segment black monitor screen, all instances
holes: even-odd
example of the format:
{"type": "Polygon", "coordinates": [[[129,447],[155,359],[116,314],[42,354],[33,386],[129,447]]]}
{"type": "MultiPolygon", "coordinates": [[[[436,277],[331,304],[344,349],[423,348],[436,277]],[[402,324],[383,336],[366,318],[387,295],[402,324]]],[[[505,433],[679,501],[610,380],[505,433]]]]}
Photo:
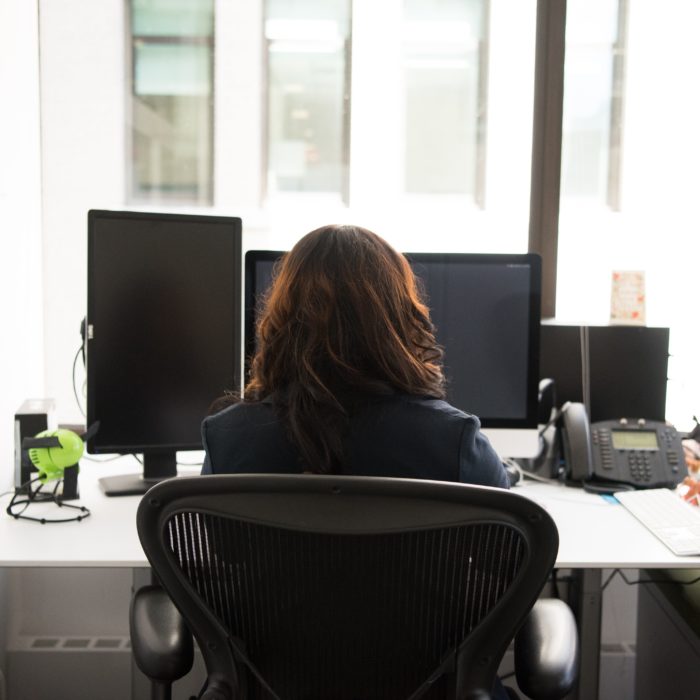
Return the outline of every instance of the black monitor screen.
{"type": "Polygon", "coordinates": [[[117,453],[143,452],[146,459],[153,453],[174,454],[175,450],[201,449],[200,426],[212,401],[226,391],[240,387],[241,223],[239,218],[100,211],[92,210],[88,216],[87,414],[89,425],[99,422],[99,429],[89,443],[90,452],[117,453]]]}
{"type": "Polygon", "coordinates": [[[280,251],[272,251],[252,250],[245,253],[244,294],[244,348],[245,354],[244,371],[245,381],[249,378],[250,363],[256,347],[256,321],[261,300],[271,283],[275,266],[284,253],[280,251]]]}
{"type": "Polygon", "coordinates": [[[537,421],[538,349],[540,314],[540,268],[538,256],[528,255],[407,254],[415,273],[422,282],[439,343],[445,349],[444,365],[449,401],[458,408],[479,416],[484,427],[516,427],[535,426],[537,421]]]}
{"type": "MultiPolygon", "coordinates": [[[[539,338],[541,283],[540,258],[536,255],[504,255],[407,253],[407,257],[423,287],[439,343],[445,350],[444,362],[449,402],[459,408],[479,416],[484,427],[503,428],[531,428],[537,426],[537,392],[539,376],[539,338]]],[[[274,263],[283,253],[267,251],[247,251],[245,267],[245,344],[247,361],[254,351],[256,303],[270,284],[274,263]]]]}

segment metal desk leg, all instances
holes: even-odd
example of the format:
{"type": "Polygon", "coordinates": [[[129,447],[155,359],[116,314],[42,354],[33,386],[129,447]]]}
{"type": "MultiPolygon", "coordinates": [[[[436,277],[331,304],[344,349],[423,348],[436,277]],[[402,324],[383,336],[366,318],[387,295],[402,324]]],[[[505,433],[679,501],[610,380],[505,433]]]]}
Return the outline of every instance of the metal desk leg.
{"type": "Polygon", "coordinates": [[[597,700],[599,692],[600,647],[601,633],[602,593],[601,587],[602,577],[602,569],[580,569],[572,571],[573,585],[570,590],[569,603],[576,617],[579,631],[581,658],[579,679],[577,691],[572,696],[578,700],[597,700]]]}

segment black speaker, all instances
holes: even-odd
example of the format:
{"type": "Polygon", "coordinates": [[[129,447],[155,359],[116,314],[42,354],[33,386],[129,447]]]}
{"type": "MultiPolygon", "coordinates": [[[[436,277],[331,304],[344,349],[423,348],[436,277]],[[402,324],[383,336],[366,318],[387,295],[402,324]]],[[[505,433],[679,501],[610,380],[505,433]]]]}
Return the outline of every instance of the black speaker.
{"type": "Polygon", "coordinates": [[[38,433],[48,429],[53,410],[54,402],[50,399],[26,399],[15,413],[14,424],[14,440],[15,492],[28,492],[27,485],[36,469],[30,460],[27,451],[21,447],[24,438],[34,436],[38,433]]]}

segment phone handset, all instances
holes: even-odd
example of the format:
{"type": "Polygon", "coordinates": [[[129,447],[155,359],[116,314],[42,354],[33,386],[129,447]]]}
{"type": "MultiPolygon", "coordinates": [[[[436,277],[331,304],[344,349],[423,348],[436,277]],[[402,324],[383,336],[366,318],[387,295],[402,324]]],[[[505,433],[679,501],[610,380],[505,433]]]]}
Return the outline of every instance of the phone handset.
{"type": "Polygon", "coordinates": [[[582,482],[590,479],[593,473],[593,455],[591,437],[590,422],[585,405],[581,403],[567,402],[562,407],[560,415],[563,457],[568,480],[575,482],[582,482]]]}

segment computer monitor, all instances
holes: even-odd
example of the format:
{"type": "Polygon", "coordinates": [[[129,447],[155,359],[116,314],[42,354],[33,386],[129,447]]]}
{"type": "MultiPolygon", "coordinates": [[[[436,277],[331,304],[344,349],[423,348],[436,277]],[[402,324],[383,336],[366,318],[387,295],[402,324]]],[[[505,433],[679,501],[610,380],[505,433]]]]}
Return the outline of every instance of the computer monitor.
{"type": "MultiPolygon", "coordinates": [[[[447,381],[447,400],[455,406],[480,418],[484,431],[501,457],[536,457],[540,447],[537,422],[537,398],[539,378],[539,333],[541,314],[541,264],[539,256],[533,254],[503,255],[440,253],[406,253],[414,271],[421,281],[436,329],[438,342],[445,349],[444,364],[447,381]]],[[[269,285],[275,263],[283,254],[278,251],[247,251],[245,261],[244,312],[246,375],[255,346],[256,303],[269,285]]]]}
{"type": "Polygon", "coordinates": [[[87,445],[89,453],[143,453],[143,474],[104,478],[100,484],[109,495],[145,492],[154,481],[176,475],[176,451],[202,449],[200,426],[212,401],[227,390],[240,388],[241,340],[241,219],[228,217],[91,210],[88,214],[88,268],[86,338],[87,386],[87,422],[99,427],[87,445]]]}

